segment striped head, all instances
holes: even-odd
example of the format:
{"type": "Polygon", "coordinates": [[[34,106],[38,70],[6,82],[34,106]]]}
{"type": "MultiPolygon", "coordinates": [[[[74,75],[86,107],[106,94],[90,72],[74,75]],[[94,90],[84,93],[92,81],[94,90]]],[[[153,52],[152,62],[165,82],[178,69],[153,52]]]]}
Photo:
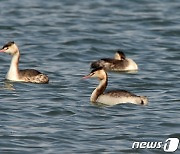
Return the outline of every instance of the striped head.
{"type": "Polygon", "coordinates": [[[9,42],[3,46],[1,50],[0,48],[0,52],[4,52],[9,54],[12,55],[16,54],[18,52],[18,48],[16,44],[14,43],[16,42],[9,42]]]}
{"type": "Polygon", "coordinates": [[[105,71],[102,67],[98,67],[100,68],[96,68],[91,71],[90,74],[87,75],[83,77],[83,79],[92,78],[99,78],[97,79],[102,80],[107,77],[107,73],[105,71]]]}
{"type": "Polygon", "coordinates": [[[114,59],[119,60],[125,60],[126,58],[125,54],[123,52],[119,50],[115,53],[114,59]]]}

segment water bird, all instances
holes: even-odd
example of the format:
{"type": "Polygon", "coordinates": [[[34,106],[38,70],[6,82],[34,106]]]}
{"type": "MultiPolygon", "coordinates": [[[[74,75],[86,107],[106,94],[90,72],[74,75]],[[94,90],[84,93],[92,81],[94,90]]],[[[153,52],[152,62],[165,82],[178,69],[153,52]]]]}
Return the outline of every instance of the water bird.
{"type": "Polygon", "coordinates": [[[101,103],[107,105],[114,105],[124,103],[130,103],[140,105],[146,105],[148,104],[148,100],[146,96],[138,96],[132,93],[125,90],[117,90],[111,91],[104,93],[105,90],[108,84],[108,76],[105,70],[101,67],[100,67],[91,71],[90,74],[87,75],[83,77],[83,79],[92,78],[98,78],[100,82],[98,86],[96,88],[92,93],[90,99],[91,102],[96,103],[101,103]]]}
{"type": "Polygon", "coordinates": [[[1,50],[0,48],[0,52],[2,52],[10,54],[12,57],[10,67],[6,75],[6,79],[13,81],[25,82],[36,83],[48,83],[49,81],[49,79],[47,75],[43,74],[40,72],[36,70],[32,69],[19,70],[18,64],[19,66],[20,52],[18,46],[14,43],[16,42],[9,42],[3,46],[1,50]]]}
{"type": "Polygon", "coordinates": [[[96,68],[102,67],[107,71],[134,71],[138,70],[138,67],[136,63],[131,59],[130,58],[126,58],[125,53],[119,50],[115,53],[114,59],[110,58],[105,58],[92,62],[90,67],[93,69],[96,68]]]}

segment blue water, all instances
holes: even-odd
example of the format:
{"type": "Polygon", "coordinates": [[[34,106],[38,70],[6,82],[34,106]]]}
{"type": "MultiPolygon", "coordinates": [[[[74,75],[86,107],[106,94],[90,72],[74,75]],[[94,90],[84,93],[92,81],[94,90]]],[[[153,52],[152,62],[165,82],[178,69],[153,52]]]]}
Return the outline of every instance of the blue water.
{"type": "MultiPolygon", "coordinates": [[[[150,0],[115,0],[111,1],[107,0],[93,0],[89,1],[81,0],[76,1],[72,0],[53,0],[49,1],[39,0],[2,0],[0,3],[0,47],[9,41],[15,41],[19,47],[21,52],[20,69],[32,68],[36,69],[48,75],[50,79],[49,84],[42,84],[14,83],[5,81],[5,76],[9,67],[11,56],[4,53],[0,53],[0,153],[7,154],[41,153],[46,154],[71,153],[164,153],[163,146],[159,149],[131,149],[133,142],[137,141],[162,142],[171,137],[180,138],[180,109],[179,105],[180,101],[179,93],[180,89],[180,74],[179,70],[180,62],[180,0],[150,0]],[[91,93],[98,83],[96,80],[82,80],[82,77],[90,72],[89,66],[90,62],[100,58],[112,57],[117,49],[121,49],[125,52],[126,56],[135,60],[139,67],[139,71],[134,73],[108,73],[109,77],[109,82],[108,89],[124,89],[140,95],[149,96],[149,106],[138,106],[130,104],[118,105],[110,107],[93,105],[89,100],[91,93]]],[[[180,153],[179,148],[175,153],[180,153]]]]}

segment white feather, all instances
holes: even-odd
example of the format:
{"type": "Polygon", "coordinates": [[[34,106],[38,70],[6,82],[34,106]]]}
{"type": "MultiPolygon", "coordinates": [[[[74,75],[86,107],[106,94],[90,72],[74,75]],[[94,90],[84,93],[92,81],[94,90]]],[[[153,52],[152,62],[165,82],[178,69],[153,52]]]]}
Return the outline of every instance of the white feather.
{"type": "Polygon", "coordinates": [[[134,96],[128,97],[124,96],[118,97],[114,97],[104,94],[105,95],[100,95],[97,100],[96,102],[112,106],[113,105],[126,103],[130,103],[140,105],[147,105],[148,102],[146,97],[143,98],[138,96],[134,96]]]}

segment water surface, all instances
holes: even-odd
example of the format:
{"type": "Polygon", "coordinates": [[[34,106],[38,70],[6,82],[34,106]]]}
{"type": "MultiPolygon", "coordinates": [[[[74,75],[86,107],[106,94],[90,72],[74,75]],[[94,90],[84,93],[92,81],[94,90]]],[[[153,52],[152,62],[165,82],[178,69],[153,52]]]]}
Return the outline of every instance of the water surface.
{"type": "Polygon", "coordinates": [[[21,54],[20,69],[33,68],[45,73],[49,76],[50,80],[49,84],[38,84],[16,83],[8,82],[4,80],[9,67],[11,57],[3,53],[0,56],[0,118],[0,153],[16,154],[33,153],[53,154],[62,153],[164,153],[163,148],[159,149],[133,149],[131,148],[134,141],[150,141],[155,142],[159,141],[164,142],[167,138],[172,137],[180,138],[179,128],[180,126],[180,111],[179,102],[180,80],[179,65],[180,56],[179,52],[180,48],[180,30],[179,26],[180,22],[179,17],[180,2],[177,0],[172,1],[164,0],[154,0],[150,1],[144,0],[128,0],[124,1],[118,0],[110,1],[106,0],[96,1],[95,0],[89,1],[82,0],[76,1],[70,0],[64,1],[54,0],[50,1],[36,0],[5,0],[0,2],[0,43],[2,47],[7,41],[15,41],[20,48],[21,54]],[[109,82],[108,89],[124,89],[140,95],[148,96],[149,100],[149,106],[138,106],[130,104],[118,105],[111,107],[97,106],[89,102],[90,95],[98,83],[96,80],[81,80],[82,76],[89,73],[89,63],[97,59],[108,57],[113,57],[116,49],[122,49],[128,57],[133,59],[139,64],[139,71],[135,73],[109,73],[109,82]]]}

